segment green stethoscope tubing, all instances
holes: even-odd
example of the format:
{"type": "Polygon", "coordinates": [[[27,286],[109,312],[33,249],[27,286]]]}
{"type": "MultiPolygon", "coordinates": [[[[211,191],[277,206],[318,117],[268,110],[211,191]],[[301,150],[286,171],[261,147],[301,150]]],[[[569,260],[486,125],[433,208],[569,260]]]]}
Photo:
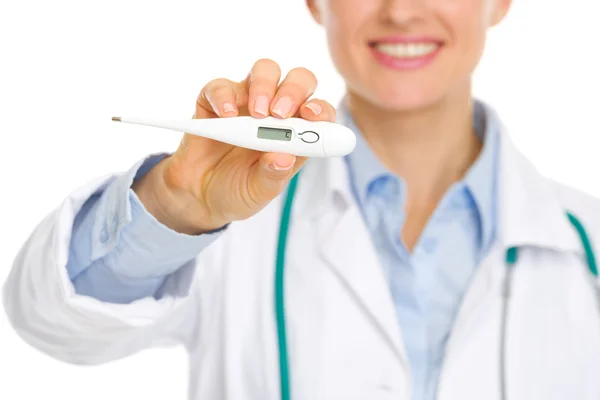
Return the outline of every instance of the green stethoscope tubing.
{"type": "MultiPolygon", "coordinates": [[[[282,211],[280,223],[276,259],[276,265],[274,283],[275,311],[278,342],[280,377],[280,400],[290,400],[290,386],[287,335],[285,319],[285,287],[284,282],[285,258],[292,206],[296,191],[300,173],[297,173],[291,180],[288,186],[282,211]]],[[[504,292],[504,305],[502,315],[501,354],[500,362],[501,398],[506,399],[505,368],[505,354],[507,306],[511,283],[513,266],[517,263],[519,255],[519,248],[511,247],[506,252],[505,261],[507,268],[504,292]]],[[[579,219],[567,211],[567,217],[579,235],[584,249],[589,272],[595,277],[598,277],[598,270],[594,251],[588,236],[579,219]]]]}
{"type": "MultiPolygon", "coordinates": [[[[506,251],[505,263],[507,268],[507,272],[505,276],[504,285],[501,324],[500,347],[500,366],[499,370],[500,376],[500,400],[507,400],[506,387],[506,342],[507,330],[508,308],[508,303],[510,295],[514,265],[518,262],[519,250],[517,247],[511,247],[506,251]]],[[[598,278],[598,270],[594,251],[592,247],[591,242],[580,220],[570,212],[566,212],[566,216],[579,235],[585,253],[588,270],[594,278],[598,278]]]]}
{"type": "Polygon", "coordinates": [[[287,336],[285,320],[284,281],[285,257],[289,224],[293,200],[295,196],[299,172],[289,182],[281,217],[279,233],[277,251],[275,276],[274,283],[276,324],[277,328],[279,356],[281,400],[290,400],[290,387],[287,342],[287,336]]]}

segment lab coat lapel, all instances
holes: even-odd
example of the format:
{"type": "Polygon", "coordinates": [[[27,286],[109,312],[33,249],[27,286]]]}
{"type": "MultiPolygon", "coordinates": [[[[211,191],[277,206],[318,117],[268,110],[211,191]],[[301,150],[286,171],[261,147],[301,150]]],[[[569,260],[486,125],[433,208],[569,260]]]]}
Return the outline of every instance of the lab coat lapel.
{"type": "Polygon", "coordinates": [[[507,248],[516,247],[524,249],[530,246],[558,251],[569,251],[581,253],[581,244],[576,233],[569,222],[551,181],[541,175],[533,165],[516,148],[494,110],[488,107],[487,118],[495,119],[494,124],[499,127],[499,169],[497,242],[491,252],[477,269],[471,283],[464,297],[453,327],[446,352],[446,367],[450,366],[456,357],[460,356],[461,349],[475,329],[479,329],[495,314],[483,311],[494,309],[493,305],[499,302],[501,298],[503,278],[505,274],[505,259],[507,248]]]}
{"type": "Polygon", "coordinates": [[[311,160],[311,164],[303,172],[307,184],[318,184],[311,187],[310,201],[297,208],[298,212],[309,207],[313,210],[312,216],[320,244],[319,254],[326,264],[353,295],[357,302],[372,319],[401,362],[407,365],[405,353],[392,299],[382,271],[376,251],[359,209],[350,190],[346,166],[342,158],[336,158],[325,160],[311,160]]]}
{"type": "Polygon", "coordinates": [[[504,248],[532,246],[557,251],[581,253],[582,247],[579,237],[568,220],[566,213],[571,210],[565,209],[556,191],[555,183],[542,175],[535,167],[514,145],[507,134],[502,134],[500,181],[500,207],[499,211],[500,227],[500,238],[504,248]]]}

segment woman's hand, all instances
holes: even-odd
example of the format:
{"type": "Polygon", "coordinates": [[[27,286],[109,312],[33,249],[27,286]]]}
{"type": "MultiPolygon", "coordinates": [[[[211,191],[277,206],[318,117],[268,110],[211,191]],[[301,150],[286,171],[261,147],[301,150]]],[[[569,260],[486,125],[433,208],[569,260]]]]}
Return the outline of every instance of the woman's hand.
{"type": "MultiPolygon", "coordinates": [[[[230,222],[245,219],[255,214],[281,193],[289,181],[305,162],[306,158],[277,153],[266,153],[239,147],[186,133],[175,153],[160,162],[147,174],[131,186],[148,211],[162,223],[179,232],[189,234],[197,234],[221,227],[230,222]]],[[[303,68],[292,69],[282,82],[280,66],[272,60],[262,59],[255,63],[246,79],[240,82],[235,82],[225,79],[217,79],[210,82],[202,89],[197,99],[194,118],[225,118],[243,115],[261,118],[271,115],[279,118],[298,117],[313,121],[335,121],[335,108],[324,100],[308,99],[316,91],[317,81],[313,73],[303,68]]]]}

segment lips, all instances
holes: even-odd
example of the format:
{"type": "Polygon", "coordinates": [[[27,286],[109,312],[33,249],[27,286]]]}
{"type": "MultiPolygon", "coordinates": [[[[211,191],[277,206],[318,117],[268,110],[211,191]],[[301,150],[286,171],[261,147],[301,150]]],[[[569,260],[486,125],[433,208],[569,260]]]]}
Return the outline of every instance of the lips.
{"type": "Polygon", "coordinates": [[[387,37],[370,42],[369,45],[376,60],[381,64],[389,68],[398,69],[416,69],[424,67],[434,60],[443,45],[443,41],[429,37],[415,37],[401,36],[399,37],[387,37]]]}

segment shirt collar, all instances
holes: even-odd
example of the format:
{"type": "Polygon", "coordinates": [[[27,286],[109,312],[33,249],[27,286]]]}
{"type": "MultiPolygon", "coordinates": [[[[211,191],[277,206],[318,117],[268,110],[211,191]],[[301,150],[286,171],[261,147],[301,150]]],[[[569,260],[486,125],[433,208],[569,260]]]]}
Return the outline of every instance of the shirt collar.
{"type": "MultiPolygon", "coordinates": [[[[499,139],[498,122],[494,114],[490,113],[482,101],[474,100],[474,117],[473,122],[476,133],[483,142],[482,151],[459,185],[466,191],[469,201],[474,202],[480,219],[483,245],[489,246],[493,242],[495,230],[496,212],[496,188],[499,139]]],[[[338,109],[338,122],[348,127],[356,134],[357,142],[355,150],[345,157],[351,179],[351,186],[358,203],[364,208],[373,189],[385,183],[386,189],[403,201],[403,191],[402,180],[386,168],[376,156],[356,124],[343,98],[338,109]]]]}
{"type": "MultiPolygon", "coordinates": [[[[491,197],[497,205],[491,207],[498,219],[489,221],[490,226],[494,226],[499,245],[504,249],[516,246],[532,246],[555,250],[573,252],[584,257],[583,247],[577,232],[570,224],[565,214],[569,207],[574,207],[583,214],[576,216],[585,222],[591,217],[566,201],[555,182],[542,175],[525,155],[520,152],[512,141],[500,117],[491,106],[481,103],[486,119],[486,133],[492,132],[486,139],[490,144],[490,138],[494,138],[498,148],[492,154],[497,153],[497,173],[492,174],[490,181],[494,184],[497,195],[491,197]]],[[[336,210],[343,213],[355,207],[357,203],[351,188],[351,177],[348,166],[343,157],[317,157],[309,159],[304,167],[300,184],[292,212],[292,218],[317,220],[329,223],[329,219],[324,217],[332,215],[332,211],[336,210]]],[[[343,111],[338,110],[338,123],[343,123],[343,111]]]]}
{"type": "Polygon", "coordinates": [[[353,118],[344,102],[343,101],[337,113],[340,115],[340,122],[353,131],[356,136],[356,145],[354,151],[345,157],[351,178],[351,186],[359,204],[364,207],[368,200],[369,195],[376,184],[385,181],[396,183],[396,188],[399,189],[399,183],[393,175],[381,162],[374,153],[361,131],[357,127],[353,118]]]}
{"type": "Polygon", "coordinates": [[[474,128],[483,143],[483,147],[478,157],[468,171],[463,181],[465,186],[475,203],[480,219],[483,245],[487,247],[492,244],[496,230],[497,214],[496,216],[497,183],[499,167],[499,121],[495,120],[495,115],[489,111],[482,102],[475,100],[474,105],[474,128]]]}

